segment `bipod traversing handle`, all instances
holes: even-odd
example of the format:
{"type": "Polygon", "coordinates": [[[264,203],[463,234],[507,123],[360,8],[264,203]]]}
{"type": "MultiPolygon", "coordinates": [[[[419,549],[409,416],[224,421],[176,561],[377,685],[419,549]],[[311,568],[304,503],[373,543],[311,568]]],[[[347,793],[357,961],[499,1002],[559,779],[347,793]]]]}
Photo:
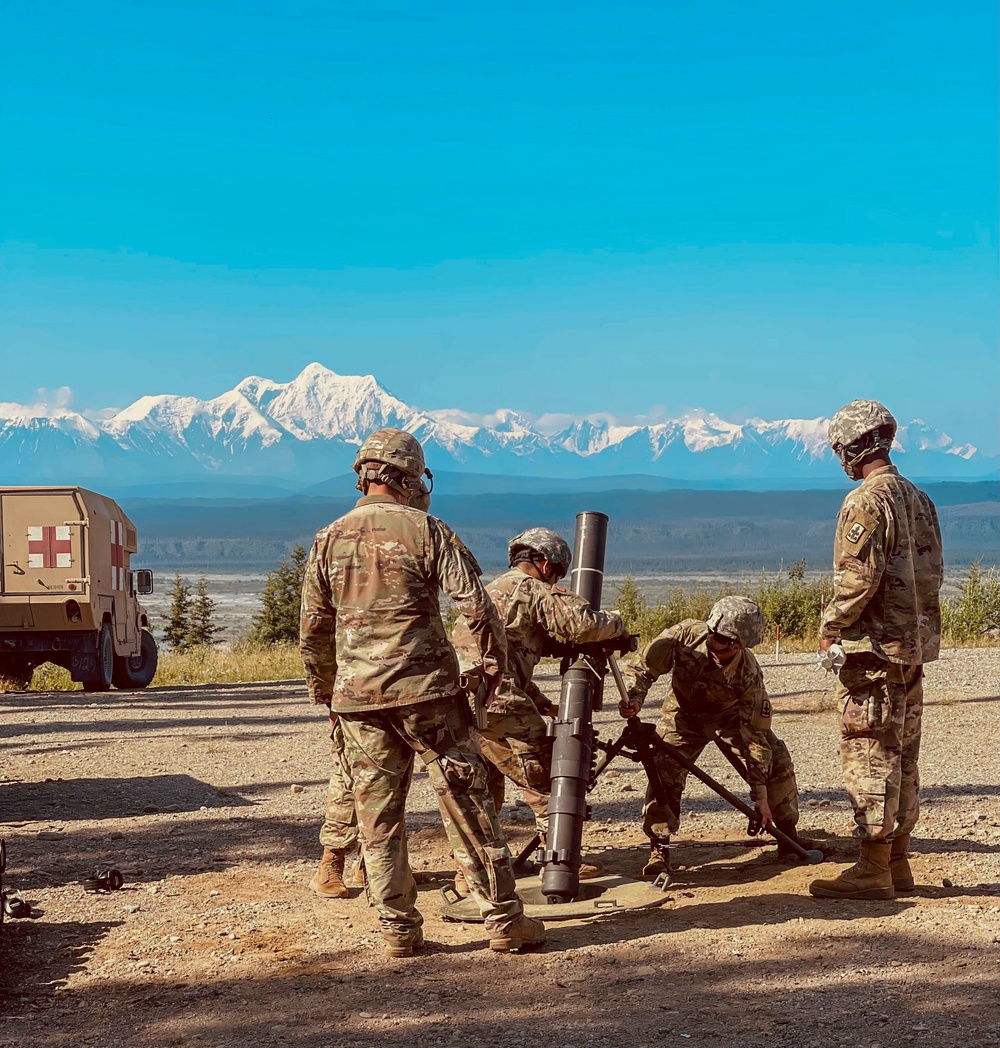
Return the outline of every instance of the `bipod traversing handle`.
{"type": "MultiPolygon", "coordinates": [[[[637,717],[627,718],[622,734],[638,752],[645,747],[654,747],[698,779],[752,821],[756,816],[755,810],[698,766],[694,761],[660,738],[653,725],[643,722],[637,717]]],[[[772,822],[768,822],[762,829],[809,864],[818,864],[824,861],[824,854],[818,850],[808,850],[775,826],[772,822]]],[[[628,693],[613,654],[609,659],[614,678],[624,701],[628,702],[628,693]]]]}

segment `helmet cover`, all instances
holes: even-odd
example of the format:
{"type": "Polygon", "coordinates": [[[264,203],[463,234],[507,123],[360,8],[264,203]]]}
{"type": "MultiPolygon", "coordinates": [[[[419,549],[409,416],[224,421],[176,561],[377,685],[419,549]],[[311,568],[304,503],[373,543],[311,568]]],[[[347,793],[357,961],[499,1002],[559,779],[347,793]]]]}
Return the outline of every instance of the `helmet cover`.
{"type": "Polygon", "coordinates": [[[897,424],[893,415],[879,401],[860,399],[851,402],[836,412],[829,425],[828,432],[829,442],[835,450],[839,447],[844,448],[854,443],[866,434],[886,427],[891,429],[891,437],[895,435],[897,424]]]}
{"type": "Polygon", "coordinates": [[[754,601],[742,596],[725,596],[715,603],[709,613],[707,621],[710,630],[721,635],[740,642],[747,648],[752,648],[761,642],[764,636],[764,618],[761,609],[754,601]]]}
{"type": "Polygon", "coordinates": [[[534,550],[553,564],[560,566],[565,574],[572,562],[572,555],[569,545],[558,533],[543,527],[534,527],[526,530],[511,539],[508,545],[509,558],[512,563],[515,554],[521,550],[534,550]]]}
{"type": "Polygon", "coordinates": [[[397,428],[385,428],[369,435],[358,450],[353,467],[358,476],[357,489],[363,490],[365,481],[375,481],[385,483],[409,498],[414,493],[423,488],[429,496],[429,491],[419,478],[423,475],[432,479],[432,474],[426,469],[423,449],[419,441],[411,434],[397,428]],[[388,471],[381,467],[392,467],[388,471]]]}

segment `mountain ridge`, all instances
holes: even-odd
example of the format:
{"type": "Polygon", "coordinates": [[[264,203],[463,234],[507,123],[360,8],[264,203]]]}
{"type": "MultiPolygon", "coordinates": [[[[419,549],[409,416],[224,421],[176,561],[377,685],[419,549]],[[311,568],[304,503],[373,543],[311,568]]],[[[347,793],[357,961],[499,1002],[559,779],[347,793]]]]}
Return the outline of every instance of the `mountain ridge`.
{"type": "MultiPolygon", "coordinates": [[[[812,481],[824,484],[839,471],[826,441],[827,419],[748,420],[734,424],[701,409],[659,422],[623,423],[606,416],[580,416],[550,429],[520,411],[504,408],[482,417],[456,409],[421,410],[410,406],[385,389],[373,375],[340,375],[315,362],[287,383],[250,375],[230,390],[210,399],[164,394],[143,396],[109,418],[91,419],[66,409],[48,415],[14,414],[0,420],[0,483],[64,483],[111,478],[119,482],[202,480],[213,477],[295,480],[303,484],[349,471],[358,444],[373,430],[390,426],[406,429],[423,442],[430,468],[504,476],[590,478],[645,474],[676,483],[772,481],[776,487],[812,481]]],[[[918,419],[900,426],[895,450],[905,473],[916,478],[975,479],[993,476],[998,460],[918,419]]]]}

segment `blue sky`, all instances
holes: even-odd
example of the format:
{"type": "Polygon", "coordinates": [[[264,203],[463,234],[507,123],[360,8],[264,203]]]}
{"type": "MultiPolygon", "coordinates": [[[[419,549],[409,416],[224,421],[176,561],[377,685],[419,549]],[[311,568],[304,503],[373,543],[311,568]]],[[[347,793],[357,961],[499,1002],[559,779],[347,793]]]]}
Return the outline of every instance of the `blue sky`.
{"type": "Polygon", "coordinates": [[[6,363],[0,401],[36,402],[36,389],[69,386],[76,408],[122,406],[151,391],[213,397],[252,372],[285,381],[314,359],[344,373],[370,372],[415,406],[633,415],[704,407],[728,418],[822,416],[856,395],[882,398],[903,419],[917,417],[997,452],[997,9],[993,3],[667,3],[629,4],[211,3],[8,2],[0,15],[0,199],[0,353],[6,363]]]}

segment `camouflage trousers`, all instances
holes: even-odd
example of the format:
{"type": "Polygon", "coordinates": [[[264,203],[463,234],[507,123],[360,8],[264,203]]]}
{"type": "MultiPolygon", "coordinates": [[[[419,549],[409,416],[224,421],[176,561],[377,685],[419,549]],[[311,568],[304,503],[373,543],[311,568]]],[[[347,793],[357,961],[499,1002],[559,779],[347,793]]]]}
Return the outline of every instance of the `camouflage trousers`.
{"type": "MultiPolygon", "coordinates": [[[[706,726],[683,716],[679,710],[664,710],[658,729],[659,736],[692,760],[697,760],[707,744],[713,742],[745,764],[738,717],[720,726],[713,726],[715,738],[709,733],[706,726]]],[[[666,839],[678,831],[680,818],[680,803],[688,771],[664,755],[657,754],[656,765],[666,792],[666,806],[658,804],[651,788],[647,788],[643,812],[643,830],[650,839],[666,839]]],[[[786,745],[768,728],[766,735],[773,755],[766,782],[767,798],[774,822],[784,828],[796,825],[799,817],[797,785],[792,761],[786,745]]]]}
{"type": "Polygon", "coordinates": [[[383,925],[406,933],[423,922],[416,906],[416,888],[408,857],[405,822],[405,804],[416,754],[425,764],[438,803],[451,848],[489,932],[505,931],[524,911],[517,895],[511,857],[488,791],[485,763],[470,733],[468,706],[463,700],[439,699],[384,710],[340,715],[345,755],[359,821],[370,901],[377,908],[383,925]]]}
{"type": "Polygon", "coordinates": [[[332,771],[328,786],[326,813],[319,837],[321,845],[336,851],[350,851],[357,845],[359,835],[356,812],[349,771],[345,766],[343,736],[337,715],[331,712],[331,753],[333,761],[332,771]]]}
{"type": "Polygon", "coordinates": [[[862,839],[883,840],[910,833],[916,824],[919,813],[919,774],[918,765],[923,705],[923,666],[890,663],[868,652],[848,655],[846,663],[839,672],[838,706],[841,710],[841,757],[845,785],[854,808],[854,817],[862,839]]]}
{"type": "Polygon", "coordinates": [[[505,792],[505,776],[518,786],[525,800],[535,815],[536,827],[544,839],[548,826],[548,810],[552,748],[553,740],[547,736],[546,720],[539,714],[515,714],[489,713],[487,728],[473,732],[487,763],[489,789],[497,814],[502,809],[505,792]]]}

